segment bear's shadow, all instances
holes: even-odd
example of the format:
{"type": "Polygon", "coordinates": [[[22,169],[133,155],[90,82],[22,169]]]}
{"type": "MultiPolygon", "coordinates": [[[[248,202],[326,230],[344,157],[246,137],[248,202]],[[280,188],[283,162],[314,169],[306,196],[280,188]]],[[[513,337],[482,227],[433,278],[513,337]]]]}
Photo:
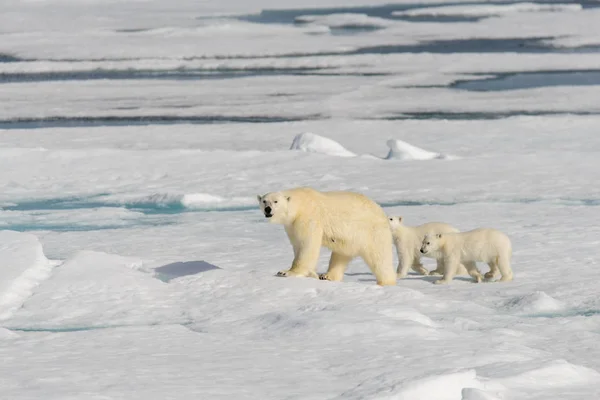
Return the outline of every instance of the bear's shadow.
{"type": "Polygon", "coordinates": [[[196,261],[176,262],[164,265],[155,269],[155,276],[159,279],[165,282],[184,276],[193,275],[215,269],[221,269],[221,268],[202,260],[196,261]]]}

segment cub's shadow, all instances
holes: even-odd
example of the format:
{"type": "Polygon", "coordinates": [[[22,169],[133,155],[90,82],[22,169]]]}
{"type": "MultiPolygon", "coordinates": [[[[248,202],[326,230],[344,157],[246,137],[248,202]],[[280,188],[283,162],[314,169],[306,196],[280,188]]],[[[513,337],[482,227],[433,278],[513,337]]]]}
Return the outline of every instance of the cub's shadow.
{"type": "MultiPolygon", "coordinates": [[[[411,280],[422,280],[427,282],[432,283],[442,278],[442,275],[421,275],[414,272],[409,272],[407,278],[411,280]]],[[[369,272],[362,272],[358,273],[347,273],[344,275],[351,276],[369,276],[373,277],[373,274],[369,272]]],[[[452,280],[471,282],[474,280],[472,278],[465,276],[455,276],[452,280]]],[[[362,282],[373,282],[377,281],[374,278],[370,279],[357,279],[357,281],[362,282]]],[[[399,279],[398,282],[402,281],[402,279],[399,279]]]]}
{"type": "Polygon", "coordinates": [[[189,275],[193,275],[208,271],[221,268],[202,260],[198,261],[176,262],[164,265],[155,269],[155,277],[165,282],[169,282],[170,280],[189,275]]]}

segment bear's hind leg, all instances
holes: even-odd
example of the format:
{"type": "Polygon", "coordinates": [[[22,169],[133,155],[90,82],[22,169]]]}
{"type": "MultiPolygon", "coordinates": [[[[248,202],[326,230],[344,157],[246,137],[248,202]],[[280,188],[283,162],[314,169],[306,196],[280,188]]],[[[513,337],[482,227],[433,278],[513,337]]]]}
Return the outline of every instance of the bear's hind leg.
{"type": "Polygon", "coordinates": [[[498,257],[498,262],[497,260],[498,267],[502,276],[500,280],[500,282],[505,282],[512,281],[513,277],[513,273],[510,264],[510,256],[506,255],[502,255],[498,257]]]}
{"type": "Polygon", "coordinates": [[[369,267],[372,272],[375,276],[377,281],[377,284],[381,286],[396,285],[397,274],[393,266],[393,254],[391,246],[387,246],[380,244],[378,249],[375,251],[370,253],[362,254],[361,257],[369,267]]]}
{"type": "Polygon", "coordinates": [[[347,266],[352,258],[343,254],[332,252],[329,263],[328,272],[319,275],[319,279],[323,280],[338,281],[342,281],[347,266]]]}
{"type": "Polygon", "coordinates": [[[499,272],[497,263],[494,260],[493,262],[489,262],[488,265],[490,267],[490,271],[484,274],[485,279],[488,280],[492,280],[498,273],[499,272]]]}

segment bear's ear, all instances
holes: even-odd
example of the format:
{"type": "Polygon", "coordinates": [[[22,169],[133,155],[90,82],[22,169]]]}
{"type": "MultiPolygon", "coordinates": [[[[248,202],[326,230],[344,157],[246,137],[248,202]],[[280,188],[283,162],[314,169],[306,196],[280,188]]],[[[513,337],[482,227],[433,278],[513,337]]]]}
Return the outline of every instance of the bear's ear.
{"type": "Polygon", "coordinates": [[[398,216],[398,218],[397,216],[398,222],[402,222],[403,219],[402,216],[398,216]]]}
{"type": "Polygon", "coordinates": [[[288,202],[290,201],[291,197],[287,196],[289,197],[286,198],[288,202]]]}
{"type": "Polygon", "coordinates": [[[259,203],[261,202],[262,198],[262,196],[261,195],[257,195],[257,199],[259,203]]]}

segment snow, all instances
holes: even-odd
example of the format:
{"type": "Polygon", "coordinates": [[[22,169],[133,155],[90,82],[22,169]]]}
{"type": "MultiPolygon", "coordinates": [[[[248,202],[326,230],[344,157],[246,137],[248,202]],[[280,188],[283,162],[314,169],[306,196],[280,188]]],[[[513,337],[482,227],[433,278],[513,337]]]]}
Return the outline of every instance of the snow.
{"type": "MultiPolygon", "coordinates": [[[[481,4],[432,1],[384,4],[373,0],[193,1],[3,1],[0,17],[0,352],[0,399],[346,399],[567,400],[599,398],[600,392],[600,301],[598,297],[600,217],[598,68],[600,61],[599,9],[595,4],[531,3],[481,4]],[[413,225],[441,220],[465,230],[487,225],[507,232],[513,243],[514,282],[475,284],[463,276],[443,288],[431,283],[438,278],[411,274],[393,287],[379,287],[362,259],[352,261],[342,282],[275,277],[276,272],[289,266],[294,255],[283,227],[267,223],[255,203],[258,194],[306,184],[322,190],[355,190],[375,199],[389,215],[401,215],[413,225]],[[566,79],[558,87],[548,76],[586,75],[579,85],[566,79]]],[[[322,250],[317,271],[325,272],[330,252],[322,250]]]]}

